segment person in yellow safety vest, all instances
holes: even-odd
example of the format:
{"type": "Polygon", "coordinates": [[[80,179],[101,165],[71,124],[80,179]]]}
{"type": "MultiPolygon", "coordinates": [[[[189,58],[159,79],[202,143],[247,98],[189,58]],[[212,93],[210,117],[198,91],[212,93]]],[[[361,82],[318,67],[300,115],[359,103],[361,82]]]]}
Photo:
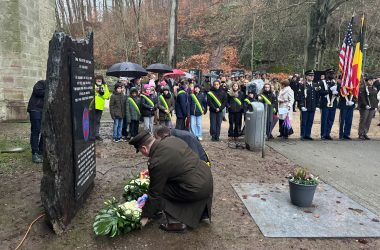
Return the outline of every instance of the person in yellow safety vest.
{"type": "Polygon", "coordinates": [[[104,108],[105,104],[105,100],[108,100],[110,97],[110,93],[107,84],[106,84],[102,75],[96,75],[95,78],[95,118],[94,131],[95,139],[101,141],[103,140],[100,136],[99,132],[100,126],[100,122],[104,108]]]}

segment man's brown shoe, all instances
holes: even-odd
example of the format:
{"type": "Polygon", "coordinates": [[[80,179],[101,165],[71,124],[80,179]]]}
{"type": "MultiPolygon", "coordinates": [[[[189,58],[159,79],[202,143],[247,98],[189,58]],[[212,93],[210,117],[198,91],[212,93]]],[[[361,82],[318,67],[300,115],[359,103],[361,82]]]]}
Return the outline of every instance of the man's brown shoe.
{"type": "Polygon", "coordinates": [[[187,226],[185,224],[181,223],[169,223],[167,224],[162,224],[158,227],[161,229],[168,232],[179,233],[185,233],[187,228],[187,226]]]}

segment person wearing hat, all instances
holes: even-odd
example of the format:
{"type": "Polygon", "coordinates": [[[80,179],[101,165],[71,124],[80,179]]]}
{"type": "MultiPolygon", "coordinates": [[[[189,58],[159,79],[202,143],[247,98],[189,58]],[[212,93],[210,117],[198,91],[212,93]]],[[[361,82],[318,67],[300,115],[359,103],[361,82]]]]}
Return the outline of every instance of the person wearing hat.
{"type": "Polygon", "coordinates": [[[101,139],[99,132],[100,128],[100,122],[105,105],[105,100],[108,100],[110,97],[110,93],[107,84],[106,84],[102,75],[96,75],[95,78],[95,118],[94,131],[94,135],[96,140],[102,141],[102,137],[101,139]]]}
{"type": "Polygon", "coordinates": [[[143,131],[133,138],[129,143],[136,148],[136,152],[140,151],[144,156],[149,157],[148,164],[148,168],[150,179],[150,183],[148,191],[148,198],[142,210],[142,216],[141,223],[143,226],[147,223],[149,218],[154,218],[158,213],[163,211],[167,221],[160,225],[160,229],[169,232],[185,232],[187,227],[194,228],[198,226],[202,219],[211,218],[211,210],[213,191],[213,180],[210,168],[205,162],[200,159],[196,153],[182,140],[173,136],[169,136],[162,140],[157,140],[147,131],[143,131]]]}
{"type": "Polygon", "coordinates": [[[149,84],[144,84],[144,92],[142,93],[140,97],[141,101],[141,114],[143,118],[144,124],[144,129],[153,132],[154,120],[155,113],[157,109],[157,99],[149,84]]]}
{"type": "Polygon", "coordinates": [[[131,138],[135,137],[138,133],[139,127],[139,123],[141,115],[141,101],[139,96],[138,95],[138,91],[136,87],[131,87],[130,90],[130,95],[126,100],[126,114],[127,122],[129,125],[129,134],[131,138]]]}
{"type": "Polygon", "coordinates": [[[320,88],[319,84],[313,82],[314,78],[314,70],[309,70],[305,72],[306,80],[305,84],[301,88],[300,100],[299,107],[301,110],[301,140],[313,140],[311,134],[314,118],[315,112],[318,108],[318,100],[320,88]]]}
{"type": "Polygon", "coordinates": [[[186,142],[189,147],[198,155],[200,159],[204,161],[210,166],[211,166],[211,161],[210,161],[206,152],[197,137],[192,133],[188,131],[175,129],[173,128],[169,128],[165,126],[159,126],[157,127],[156,127],[153,134],[156,139],[165,139],[166,137],[173,136],[181,139],[186,142]]]}
{"type": "Polygon", "coordinates": [[[359,91],[358,104],[360,115],[359,129],[358,130],[359,139],[366,140],[371,139],[367,136],[371,123],[372,119],[374,116],[378,107],[377,90],[373,85],[374,81],[374,77],[368,75],[365,80],[365,85],[361,87],[359,91]]]}
{"type": "Polygon", "coordinates": [[[173,95],[170,91],[169,86],[168,87],[167,85],[162,88],[162,92],[159,96],[158,100],[159,118],[159,123],[160,125],[164,125],[170,128],[172,128],[173,127],[171,119],[172,117],[172,113],[174,109],[174,99],[173,95]]]}
{"type": "Polygon", "coordinates": [[[220,81],[216,79],[213,83],[213,86],[207,94],[207,102],[209,107],[210,113],[210,134],[212,138],[210,139],[213,141],[219,141],[221,125],[223,118],[223,111],[226,106],[227,102],[227,95],[225,91],[220,87],[220,81]]]}
{"type": "Polygon", "coordinates": [[[320,88],[319,95],[319,107],[321,111],[321,128],[320,135],[322,140],[332,140],[331,134],[330,135],[335,118],[336,110],[338,105],[339,87],[334,79],[334,75],[335,71],[332,69],[328,69],[325,71],[325,75],[321,75],[321,80],[320,80],[319,84],[320,88]],[[324,79],[322,76],[326,76],[327,79],[324,79]]]}
{"type": "Polygon", "coordinates": [[[43,143],[41,135],[41,131],[42,113],[44,104],[44,100],[46,85],[46,80],[38,80],[33,87],[32,94],[28,102],[27,111],[29,114],[31,126],[30,127],[31,132],[30,137],[30,141],[32,152],[32,161],[35,163],[43,163],[43,143]]]}
{"type": "Polygon", "coordinates": [[[191,131],[200,141],[203,140],[202,123],[202,116],[206,114],[207,110],[207,103],[205,94],[201,92],[201,86],[199,85],[195,85],[194,88],[194,92],[190,94],[189,102],[190,112],[190,129],[191,131]]]}
{"type": "Polygon", "coordinates": [[[112,118],[114,122],[113,127],[113,142],[117,142],[121,141],[123,124],[123,119],[125,115],[125,102],[123,90],[123,85],[119,82],[115,84],[115,85],[113,94],[111,96],[109,106],[111,117],[112,118]]]}

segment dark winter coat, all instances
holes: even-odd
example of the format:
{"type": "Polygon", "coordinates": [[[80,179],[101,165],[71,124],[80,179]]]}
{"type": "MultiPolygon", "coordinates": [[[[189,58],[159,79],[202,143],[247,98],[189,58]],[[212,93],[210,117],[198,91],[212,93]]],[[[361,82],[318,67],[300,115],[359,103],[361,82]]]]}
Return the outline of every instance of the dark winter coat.
{"type": "Polygon", "coordinates": [[[193,228],[198,226],[203,213],[206,209],[210,218],[213,192],[213,180],[210,168],[207,164],[198,157],[184,141],[175,137],[171,136],[162,140],[154,142],[150,149],[148,167],[150,178],[150,184],[148,192],[148,199],[143,209],[142,217],[152,218],[158,212],[163,210],[179,221],[193,228]]]}
{"type": "Polygon", "coordinates": [[[165,113],[166,108],[165,107],[164,103],[161,100],[161,98],[158,98],[159,119],[159,121],[170,121],[171,119],[172,113],[174,109],[175,104],[173,95],[170,93],[166,96],[163,94],[161,94],[164,98],[169,108],[170,114],[165,113]]]}
{"type": "Polygon", "coordinates": [[[112,119],[117,119],[124,118],[125,114],[125,97],[123,93],[118,93],[115,91],[111,96],[109,106],[110,112],[112,119]]]}
{"type": "Polygon", "coordinates": [[[44,105],[45,85],[45,81],[44,80],[40,80],[34,85],[32,94],[30,98],[28,103],[27,112],[36,111],[41,113],[44,105]]]}
{"type": "Polygon", "coordinates": [[[235,113],[239,113],[243,112],[244,108],[244,97],[243,92],[240,91],[234,92],[231,90],[227,93],[227,102],[228,112],[235,113]],[[240,101],[241,105],[240,106],[236,100],[235,102],[235,98],[236,98],[240,101]]]}
{"type": "Polygon", "coordinates": [[[312,83],[310,86],[307,82],[300,89],[301,91],[299,105],[300,108],[305,107],[307,108],[307,111],[315,111],[319,104],[319,93],[320,87],[318,83],[312,83]]]}
{"type": "Polygon", "coordinates": [[[134,96],[136,97],[129,96],[131,97],[126,98],[126,113],[127,123],[129,123],[133,120],[134,121],[139,121],[141,116],[141,101],[139,96],[134,96]],[[130,99],[128,98],[132,98],[135,102],[139,109],[139,111],[137,110],[133,104],[132,104],[130,99]]]}
{"type": "Polygon", "coordinates": [[[177,93],[179,93],[176,98],[175,106],[175,110],[177,118],[181,119],[185,118],[190,115],[189,98],[189,96],[187,92],[186,91],[184,92],[180,91],[177,93]]]}
{"type": "MultiPolygon", "coordinates": [[[[189,99],[190,105],[190,115],[195,116],[199,116],[203,115],[197,106],[196,103],[193,99],[191,95],[190,95],[189,99]]],[[[200,92],[198,94],[194,94],[198,100],[200,104],[203,109],[204,113],[208,112],[207,111],[207,103],[206,96],[204,93],[200,92]]]]}
{"type": "Polygon", "coordinates": [[[186,142],[189,147],[198,155],[200,159],[206,162],[210,162],[209,161],[208,157],[204,149],[199,141],[196,136],[192,133],[188,131],[176,129],[171,129],[170,132],[171,136],[173,136],[181,139],[186,142]]]}
{"type": "Polygon", "coordinates": [[[219,110],[218,112],[222,112],[225,107],[226,107],[227,103],[227,96],[226,92],[222,89],[220,87],[217,91],[215,88],[211,88],[211,89],[209,92],[215,93],[213,94],[217,97],[221,104],[220,108],[209,94],[208,93],[207,99],[207,103],[209,107],[210,111],[215,113],[217,108],[219,108],[219,110]]]}
{"type": "Polygon", "coordinates": [[[354,102],[354,104],[350,106],[347,105],[347,101],[345,97],[341,95],[341,92],[340,95],[338,104],[338,108],[342,109],[349,108],[354,109],[355,107],[356,102],[357,104],[357,99],[356,97],[350,98],[350,94],[349,96],[347,96],[348,101],[349,100],[351,99],[352,102],[354,102]]]}
{"type": "Polygon", "coordinates": [[[153,106],[143,97],[143,93],[140,98],[141,102],[141,113],[143,117],[151,117],[155,115],[155,111],[157,110],[157,102],[158,104],[157,96],[152,94],[148,97],[153,103],[155,105],[153,106]]]}
{"type": "Polygon", "coordinates": [[[244,112],[250,111],[251,113],[253,110],[253,108],[251,104],[252,102],[257,101],[255,98],[251,98],[247,96],[248,97],[244,98],[244,112]]]}
{"type": "Polygon", "coordinates": [[[366,107],[367,105],[371,107],[371,109],[374,109],[378,107],[377,92],[378,92],[377,88],[372,86],[368,86],[368,91],[367,93],[366,86],[362,86],[359,91],[358,102],[358,108],[361,109],[366,109],[366,107]]]}

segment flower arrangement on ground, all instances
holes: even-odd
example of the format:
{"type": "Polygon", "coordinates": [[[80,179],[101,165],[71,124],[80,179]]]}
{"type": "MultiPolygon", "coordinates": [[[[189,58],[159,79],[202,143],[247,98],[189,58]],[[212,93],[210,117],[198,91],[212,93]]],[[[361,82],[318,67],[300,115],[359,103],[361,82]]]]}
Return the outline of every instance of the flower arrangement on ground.
{"type": "Polygon", "coordinates": [[[149,185],[149,174],[147,170],[141,172],[138,178],[131,179],[125,187],[123,196],[126,198],[126,201],[121,203],[114,197],[112,199],[104,201],[105,207],[96,215],[93,229],[96,235],[107,235],[111,237],[131,232],[131,231],[142,228],[140,224],[142,209],[148,198],[147,193],[149,185]]]}

